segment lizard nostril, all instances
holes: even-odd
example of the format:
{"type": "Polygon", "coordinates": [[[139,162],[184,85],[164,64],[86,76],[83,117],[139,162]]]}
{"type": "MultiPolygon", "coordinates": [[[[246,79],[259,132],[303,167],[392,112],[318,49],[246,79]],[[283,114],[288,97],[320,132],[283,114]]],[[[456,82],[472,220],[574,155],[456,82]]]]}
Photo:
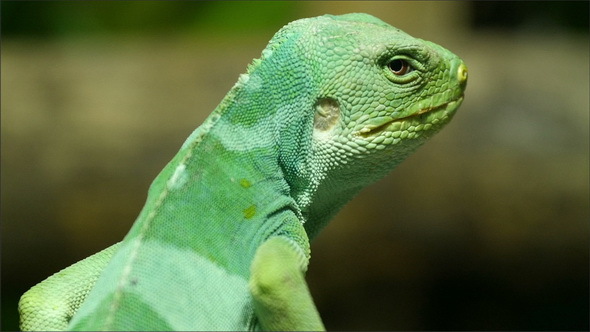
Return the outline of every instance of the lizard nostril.
{"type": "Polygon", "coordinates": [[[458,68],[457,75],[457,77],[460,83],[465,83],[467,80],[468,76],[468,72],[467,68],[465,64],[461,63],[458,68]]]}

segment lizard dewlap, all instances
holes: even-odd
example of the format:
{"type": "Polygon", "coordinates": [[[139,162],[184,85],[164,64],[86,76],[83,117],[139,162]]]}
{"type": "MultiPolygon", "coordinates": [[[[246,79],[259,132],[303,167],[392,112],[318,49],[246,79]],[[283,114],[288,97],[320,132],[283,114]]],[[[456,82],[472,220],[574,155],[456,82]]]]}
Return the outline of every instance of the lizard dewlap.
{"type": "Polygon", "coordinates": [[[413,37],[366,13],[339,16],[324,16],[294,21],[277,32],[259,58],[254,61],[204,123],[192,133],[172,160],[155,179],[150,187],[145,205],[130,231],[122,241],[53,275],[24,294],[19,304],[22,330],[318,330],[324,328],[303,277],[310,257],[309,242],[341,207],[364,187],[384,176],[451,120],[462,101],[468,71],[460,58],[436,44],[413,37]]]}

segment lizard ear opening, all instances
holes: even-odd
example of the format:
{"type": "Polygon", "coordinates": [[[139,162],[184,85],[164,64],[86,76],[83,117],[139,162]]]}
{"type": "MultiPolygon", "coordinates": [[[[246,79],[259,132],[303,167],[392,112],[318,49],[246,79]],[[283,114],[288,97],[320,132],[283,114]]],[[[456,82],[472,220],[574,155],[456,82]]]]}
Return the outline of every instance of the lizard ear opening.
{"type": "Polygon", "coordinates": [[[341,112],[339,104],[337,100],[333,98],[329,97],[323,97],[318,99],[314,105],[315,112],[314,117],[314,130],[321,132],[326,132],[330,130],[337,124],[340,117],[341,112]]]}

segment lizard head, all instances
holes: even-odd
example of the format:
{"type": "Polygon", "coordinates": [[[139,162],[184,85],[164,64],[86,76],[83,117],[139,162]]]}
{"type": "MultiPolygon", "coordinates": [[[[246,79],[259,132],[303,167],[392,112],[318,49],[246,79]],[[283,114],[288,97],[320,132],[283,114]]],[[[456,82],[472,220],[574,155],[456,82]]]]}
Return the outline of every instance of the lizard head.
{"type": "Polygon", "coordinates": [[[463,100],[467,79],[467,69],[462,60],[446,49],[433,43],[412,37],[370,16],[362,14],[350,14],[333,18],[341,23],[325,25],[330,32],[317,43],[323,46],[310,46],[311,52],[321,49],[316,56],[322,64],[321,74],[315,77],[320,81],[314,108],[313,148],[321,160],[327,160],[330,167],[339,168],[347,174],[338,173],[349,180],[354,174],[361,182],[365,181],[364,173],[371,178],[375,175],[379,177],[383,176],[450,121],[463,100]]]}
{"type": "MultiPolygon", "coordinates": [[[[331,206],[338,208],[361,188],[385,175],[451,120],[462,101],[467,80],[467,68],[461,59],[441,46],[411,36],[368,14],[349,14],[340,16],[326,16],[296,21],[277,34],[268,49],[279,49],[282,43],[291,41],[288,36],[297,35],[296,47],[289,50],[297,56],[297,70],[305,72],[296,76],[305,78],[300,84],[309,105],[303,105],[305,120],[302,125],[284,126],[293,132],[278,143],[289,147],[292,155],[294,140],[301,142],[298,149],[306,151],[303,157],[289,164],[296,174],[290,177],[299,205],[311,209],[328,212],[331,206]]],[[[285,77],[296,77],[290,67],[285,77]]]]}

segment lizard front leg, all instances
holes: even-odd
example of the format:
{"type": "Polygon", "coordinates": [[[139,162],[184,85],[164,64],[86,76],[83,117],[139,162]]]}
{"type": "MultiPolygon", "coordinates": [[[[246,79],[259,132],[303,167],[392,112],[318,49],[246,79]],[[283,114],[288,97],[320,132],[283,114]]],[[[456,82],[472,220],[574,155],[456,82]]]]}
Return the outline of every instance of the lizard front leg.
{"type": "Polygon", "coordinates": [[[307,260],[303,254],[296,250],[296,244],[284,236],[274,236],[267,240],[258,248],[251,266],[250,289],[254,304],[254,311],[263,330],[280,330],[316,331],[325,329],[314,303],[304,278],[304,271],[307,260]]]}
{"type": "Polygon", "coordinates": [[[66,330],[70,320],[86,298],[99,276],[121,243],[117,243],[62,270],[49,277],[33,287],[21,297],[18,307],[20,315],[20,328],[24,331],[32,331],[36,330],[45,331],[54,330],[52,331],[66,330]]]}

